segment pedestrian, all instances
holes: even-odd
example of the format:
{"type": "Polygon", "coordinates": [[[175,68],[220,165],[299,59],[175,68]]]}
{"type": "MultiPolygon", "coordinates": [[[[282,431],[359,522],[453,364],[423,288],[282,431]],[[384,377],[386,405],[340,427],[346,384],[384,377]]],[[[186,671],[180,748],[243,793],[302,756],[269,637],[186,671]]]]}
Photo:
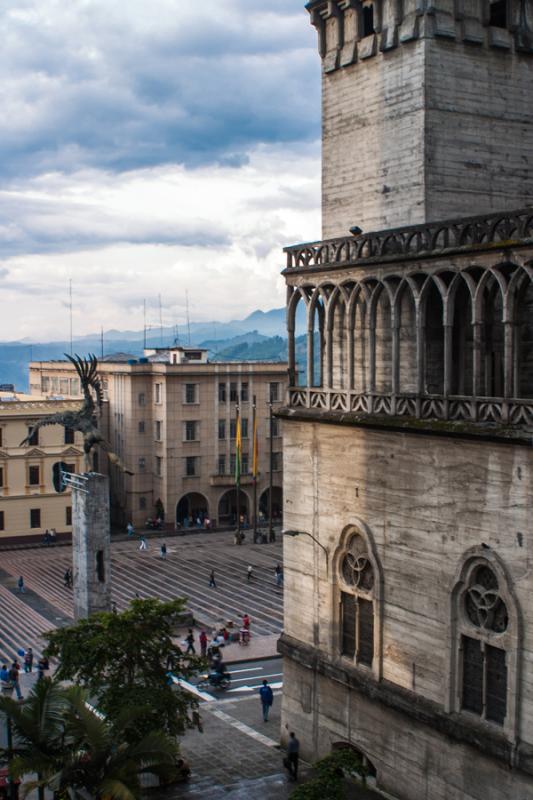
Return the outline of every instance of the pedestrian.
{"type": "Polygon", "coordinates": [[[215,572],[213,568],[210,573],[209,582],[209,587],[211,587],[216,588],[217,586],[215,579],[215,572]]]}
{"type": "Polygon", "coordinates": [[[253,567],[250,565],[248,565],[247,570],[247,581],[250,582],[252,578],[253,574],[253,567]]]}
{"type": "Polygon", "coordinates": [[[132,537],[134,534],[134,527],[132,523],[130,522],[128,522],[127,527],[127,533],[128,537],[132,537]]]}
{"type": "Polygon", "coordinates": [[[39,659],[37,668],[38,670],[38,680],[43,679],[45,671],[49,670],[49,662],[47,657],[43,656],[39,659]]]}
{"type": "Polygon", "coordinates": [[[3,694],[12,694],[13,688],[10,678],[10,672],[5,662],[0,669],[0,687],[3,694]]]}
{"type": "Polygon", "coordinates": [[[20,667],[17,662],[13,662],[12,666],[9,672],[10,681],[12,685],[15,690],[18,700],[22,700],[23,698],[20,687],[19,678],[20,667]]]}
{"type": "Polygon", "coordinates": [[[32,648],[28,647],[24,656],[24,673],[32,673],[33,661],[34,658],[32,648]]]}
{"type": "Polygon", "coordinates": [[[299,741],[296,737],[294,732],[290,732],[289,739],[287,746],[287,756],[286,763],[289,775],[295,782],[297,780],[299,755],[299,741]]]}
{"type": "Polygon", "coordinates": [[[25,588],[23,576],[20,576],[17,583],[19,593],[25,593],[25,588]]]}
{"type": "Polygon", "coordinates": [[[142,551],[147,550],[148,548],[146,540],[144,536],[142,534],[140,537],[140,541],[139,550],[142,551]]]}
{"type": "Polygon", "coordinates": [[[275,569],[275,575],[276,585],[280,588],[283,584],[283,574],[282,569],[279,563],[278,563],[275,569]]]}
{"type": "Polygon", "coordinates": [[[187,648],[184,654],[191,654],[195,655],[196,653],[194,645],[195,640],[193,630],[189,628],[187,638],[186,636],[187,648]]]}
{"type": "Polygon", "coordinates": [[[65,588],[72,588],[72,573],[69,567],[67,569],[64,574],[64,584],[65,588]]]}
{"type": "Polygon", "coordinates": [[[50,529],[50,542],[51,544],[55,544],[56,540],[57,532],[55,528],[51,528],[53,529],[50,529]]]}
{"type": "Polygon", "coordinates": [[[264,679],[263,684],[259,690],[260,697],[262,708],[263,718],[264,722],[268,722],[268,717],[270,709],[273,703],[273,692],[266,679],[264,679]]]}
{"type": "Polygon", "coordinates": [[[118,615],[118,610],[117,605],[115,601],[112,601],[111,608],[112,613],[116,615],[117,613],[118,615]]]}
{"type": "Polygon", "coordinates": [[[48,529],[45,530],[44,538],[44,542],[46,546],[49,546],[50,544],[50,534],[48,529]]]}
{"type": "Polygon", "coordinates": [[[207,646],[208,638],[206,633],[205,630],[202,630],[199,636],[199,640],[201,652],[201,657],[205,659],[207,652],[207,646]]]}
{"type": "Polygon", "coordinates": [[[167,550],[166,543],[162,543],[161,547],[160,548],[160,555],[161,559],[166,560],[167,550]]]}
{"type": "Polygon", "coordinates": [[[242,622],[243,628],[249,631],[251,622],[251,620],[248,614],[244,613],[242,617],[242,622]]]}

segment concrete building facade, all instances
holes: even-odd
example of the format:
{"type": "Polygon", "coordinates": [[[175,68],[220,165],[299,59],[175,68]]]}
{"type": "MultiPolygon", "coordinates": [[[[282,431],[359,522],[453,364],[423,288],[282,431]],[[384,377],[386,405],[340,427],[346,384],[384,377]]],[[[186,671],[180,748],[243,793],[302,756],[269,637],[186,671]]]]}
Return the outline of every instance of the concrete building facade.
{"type": "MultiPolygon", "coordinates": [[[[408,21],[408,3],[390,29],[383,28],[387,5],[337,0],[307,4],[322,35],[324,111],[324,232],[335,239],[287,248],[289,375],[288,405],[279,412],[284,424],[284,528],[297,535],[285,541],[285,629],[279,645],[284,658],[283,732],[294,729],[309,760],[346,745],[361,753],[377,786],[403,800],[525,800],[533,795],[533,619],[530,521],[533,508],[533,207],[437,221],[439,215],[464,213],[469,195],[471,211],[489,212],[493,202],[505,207],[511,195],[526,200],[533,174],[528,166],[533,67],[526,30],[530,5],[505,3],[500,17],[490,5],[417,6],[408,21]],[[449,149],[458,138],[467,101],[452,85],[465,57],[463,84],[476,81],[476,63],[493,87],[506,80],[522,93],[499,153],[492,152],[489,118],[472,102],[468,140],[478,142],[479,183],[457,167],[449,149]],[[377,146],[371,124],[359,133],[361,171],[354,178],[355,130],[367,112],[366,92],[374,93],[376,79],[395,80],[400,104],[412,90],[421,98],[418,116],[411,116],[414,148],[408,158],[398,152],[391,170],[398,190],[390,196],[390,217],[375,188],[381,164],[406,142],[401,115],[387,135],[389,105],[380,107],[384,126],[377,146]],[[353,12],[362,26],[368,6],[380,23],[368,42],[358,26],[352,48],[324,46],[324,38],[350,29],[345,16],[353,12]],[[298,306],[305,307],[308,333],[307,364],[296,364],[294,330],[298,306]],[[430,59],[440,61],[442,91],[449,92],[448,117],[428,98],[438,74],[430,59]],[[347,230],[360,221],[367,207],[380,223],[397,227],[371,233],[347,230]],[[442,160],[427,157],[427,140],[442,143],[442,160]],[[426,176],[418,188],[398,176],[406,166],[411,177],[426,176]],[[401,50],[405,80],[390,77],[401,50]],[[519,176],[512,163],[517,153],[525,166],[519,176]],[[365,162],[365,146],[377,156],[365,162]],[[417,72],[422,50],[424,71],[417,72]],[[442,196],[430,191],[440,185],[442,196]]],[[[475,84],[488,103],[488,82],[475,84]]]]}
{"type": "MultiPolygon", "coordinates": [[[[274,411],[284,402],[287,383],[287,365],[279,362],[208,362],[206,351],[196,348],[175,348],[150,351],[141,359],[114,360],[112,355],[98,363],[104,396],[102,428],[113,449],[133,476],[111,467],[110,478],[113,521],[118,525],[131,521],[136,528],[157,515],[162,504],[167,526],[188,526],[207,516],[213,524],[224,525],[234,523],[236,510],[235,471],[235,436],[236,406],[240,407],[242,427],[241,511],[251,523],[253,512],[252,454],[253,450],[252,411],[254,395],[256,399],[258,443],[258,475],[257,486],[258,508],[264,515],[268,505],[270,453],[269,401],[272,396],[274,411]]],[[[69,362],[33,362],[30,366],[30,391],[41,393],[61,384],[67,389],[73,370],[69,362]]],[[[273,513],[279,517],[282,505],[282,444],[280,422],[276,418],[273,425],[273,513]]],[[[106,468],[102,456],[94,467],[101,471],[106,468]]]]}
{"type": "Polygon", "coordinates": [[[59,470],[78,471],[83,464],[83,453],[81,437],[58,425],[41,428],[27,445],[21,446],[21,442],[28,436],[37,421],[53,414],[77,409],[79,405],[77,401],[57,400],[0,391],[0,539],[11,537],[42,537],[46,530],[55,529],[59,533],[72,532],[72,509],[70,488],[60,485],[59,470]]]}

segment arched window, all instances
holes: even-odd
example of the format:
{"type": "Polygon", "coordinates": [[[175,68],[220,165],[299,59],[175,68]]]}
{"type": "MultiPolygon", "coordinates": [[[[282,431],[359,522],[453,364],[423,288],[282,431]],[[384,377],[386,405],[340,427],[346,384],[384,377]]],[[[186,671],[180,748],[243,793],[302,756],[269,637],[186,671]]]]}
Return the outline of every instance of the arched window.
{"type": "Polygon", "coordinates": [[[457,583],[454,595],[454,613],[456,628],[454,633],[455,655],[453,667],[456,672],[454,705],[456,710],[467,712],[489,722],[503,727],[510,733],[514,731],[517,685],[518,615],[515,601],[509,591],[503,569],[495,556],[489,559],[479,555],[470,558],[463,567],[461,580],[457,583]]]}
{"type": "Polygon", "coordinates": [[[380,583],[376,560],[366,537],[352,530],[345,532],[344,541],[336,560],[337,581],[339,589],[339,627],[338,648],[340,655],[351,660],[357,665],[363,666],[379,672],[378,658],[380,635],[380,625],[377,611],[379,607],[380,583]]]}

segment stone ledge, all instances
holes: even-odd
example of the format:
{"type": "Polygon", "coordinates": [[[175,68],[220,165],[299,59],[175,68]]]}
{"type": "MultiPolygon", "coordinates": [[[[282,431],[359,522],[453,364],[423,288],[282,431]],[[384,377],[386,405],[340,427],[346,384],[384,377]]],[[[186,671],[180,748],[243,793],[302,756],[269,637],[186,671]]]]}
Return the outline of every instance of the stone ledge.
{"type": "Polygon", "coordinates": [[[390,432],[463,439],[474,441],[497,443],[507,445],[517,445],[531,447],[533,443],[533,431],[489,423],[472,423],[430,419],[420,419],[412,417],[401,417],[309,409],[284,407],[275,411],[275,416],[288,420],[309,422],[365,428],[390,432]]]}
{"type": "Polygon", "coordinates": [[[384,680],[377,682],[372,677],[346,665],[340,665],[334,662],[328,654],[283,633],[278,642],[278,653],[303,667],[330,679],[423,725],[430,727],[455,742],[472,746],[479,750],[486,756],[496,758],[504,763],[529,775],[533,775],[533,746],[523,743],[514,743],[485,723],[478,724],[456,713],[446,713],[441,706],[410,691],[384,680]]]}

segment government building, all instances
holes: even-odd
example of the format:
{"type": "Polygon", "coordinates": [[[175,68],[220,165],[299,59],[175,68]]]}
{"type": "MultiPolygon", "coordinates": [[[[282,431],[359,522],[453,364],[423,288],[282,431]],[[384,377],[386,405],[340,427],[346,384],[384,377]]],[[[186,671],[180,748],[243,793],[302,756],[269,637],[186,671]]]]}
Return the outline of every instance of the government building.
{"type": "Polygon", "coordinates": [[[322,68],[323,222],[322,241],[287,247],[284,274],[288,289],[289,376],[288,403],[279,413],[284,431],[285,625],[279,648],[284,657],[282,732],[296,731],[305,759],[313,760],[343,746],[358,751],[376,787],[401,800],[525,800],[533,796],[533,532],[533,6],[530,0],[448,2],[313,0],[306,5],[317,31],[322,68]],[[296,363],[295,319],[303,308],[307,319],[307,364],[296,363]]]}
{"type": "MultiPolygon", "coordinates": [[[[272,418],[272,441],[270,435],[270,406],[275,412],[284,400],[287,386],[287,364],[279,362],[209,362],[206,349],[176,346],[145,351],[145,355],[139,359],[126,355],[111,355],[99,360],[98,373],[102,383],[104,401],[100,426],[111,447],[131,475],[107,463],[106,455],[98,453],[94,469],[110,472],[111,506],[114,524],[124,526],[130,521],[138,529],[149,520],[163,515],[167,527],[185,529],[208,521],[213,525],[226,526],[236,524],[237,496],[235,485],[236,429],[236,407],[240,408],[242,447],[240,513],[246,523],[253,524],[254,482],[252,474],[253,440],[253,399],[256,403],[258,455],[256,488],[258,515],[266,519],[269,509],[271,450],[272,454],[272,516],[280,519],[282,506],[282,443],[279,419],[272,418]]],[[[68,397],[75,368],[68,360],[30,363],[30,391],[39,395],[68,397]]]]}

